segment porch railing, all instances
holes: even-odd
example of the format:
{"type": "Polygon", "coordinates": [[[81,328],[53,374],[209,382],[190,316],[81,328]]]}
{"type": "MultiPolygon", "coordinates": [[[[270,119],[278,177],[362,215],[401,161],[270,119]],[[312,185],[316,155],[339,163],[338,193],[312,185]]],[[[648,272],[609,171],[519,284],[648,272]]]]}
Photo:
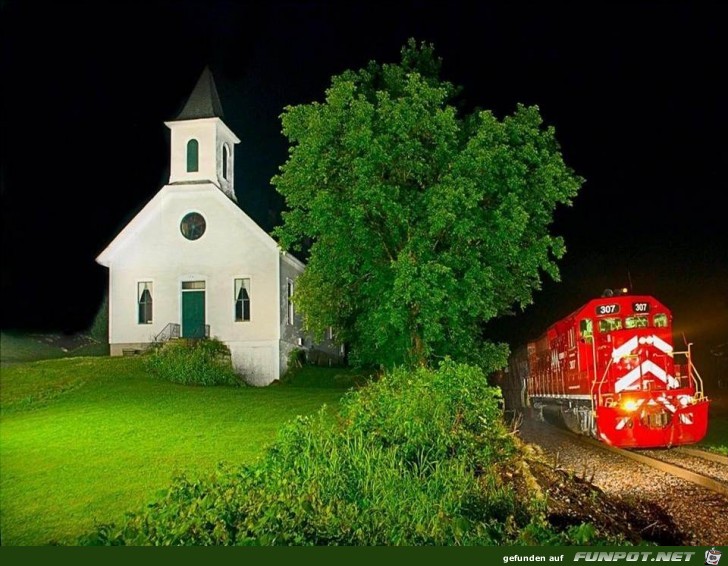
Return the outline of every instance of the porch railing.
{"type": "MultiPolygon", "coordinates": [[[[154,338],[154,342],[165,342],[172,339],[176,339],[181,337],[181,325],[178,323],[168,323],[154,338]]],[[[200,335],[198,336],[194,333],[196,335],[185,336],[188,338],[210,338],[210,324],[205,324],[200,329],[200,335]]]]}
{"type": "Polygon", "coordinates": [[[180,333],[181,325],[177,323],[169,323],[155,336],[154,341],[157,342],[165,342],[171,339],[175,339],[180,337],[180,333]]]}

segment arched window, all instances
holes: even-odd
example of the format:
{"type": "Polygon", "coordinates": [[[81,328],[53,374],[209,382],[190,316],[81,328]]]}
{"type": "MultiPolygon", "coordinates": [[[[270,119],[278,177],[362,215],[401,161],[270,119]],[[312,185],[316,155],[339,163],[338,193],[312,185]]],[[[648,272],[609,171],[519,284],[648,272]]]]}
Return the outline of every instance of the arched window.
{"type": "Polygon", "coordinates": [[[294,289],[294,284],[292,280],[288,279],[287,282],[287,299],[288,321],[288,325],[294,325],[294,304],[292,300],[294,289]]]}
{"type": "Polygon", "coordinates": [[[222,160],[222,175],[225,180],[229,180],[228,174],[229,160],[229,154],[227,145],[223,145],[222,160]]]}
{"type": "Polygon", "coordinates": [[[250,279],[234,279],[235,291],[235,321],[250,321],[250,279]]]}
{"type": "Polygon", "coordinates": [[[187,172],[197,172],[199,169],[199,142],[195,139],[190,139],[187,144],[187,172]]]}
{"type": "Polygon", "coordinates": [[[153,307],[152,290],[152,282],[138,282],[138,324],[151,324],[153,319],[152,312],[153,307]]]}

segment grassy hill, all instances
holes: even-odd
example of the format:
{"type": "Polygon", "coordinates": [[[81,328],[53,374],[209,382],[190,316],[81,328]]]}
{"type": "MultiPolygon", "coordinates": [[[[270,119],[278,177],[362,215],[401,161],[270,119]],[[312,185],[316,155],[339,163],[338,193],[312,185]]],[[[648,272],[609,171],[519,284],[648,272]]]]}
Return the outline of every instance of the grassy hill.
{"type": "Polygon", "coordinates": [[[109,351],[108,344],[102,344],[83,334],[68,335],[60,333],[29,333],[9,331],[3,331],[0,335],[0,362],[3,366],[15,363],[59,358],[85,356],[101,356],[108,355],[109,351]]]}
{"type": "Polygon", "coordinates": [[[37,545],[52,542],[72,542],[96,523],[120,520],[127,511],[136,510],[165,493],[174,476],[184,474],[194,477],[213,471],[221,461],[233,464],[251,462],[262,455],[282,425],[297,415],[313,413],[324,404],[334,405],[352,383],[350,372],[317,368],[317,376],[297,385],[289,384],[265,388],[180,386],[149,377],[140,358],[76,357],[19,363],[24,356],[59,354],[53,346],[3,334],[3,362],[8,354],[13,363],[3,365],[0,380],[0,527],[2,545],[37,545]],[[13,353],[10,344],[23,346],[13,353]]]}

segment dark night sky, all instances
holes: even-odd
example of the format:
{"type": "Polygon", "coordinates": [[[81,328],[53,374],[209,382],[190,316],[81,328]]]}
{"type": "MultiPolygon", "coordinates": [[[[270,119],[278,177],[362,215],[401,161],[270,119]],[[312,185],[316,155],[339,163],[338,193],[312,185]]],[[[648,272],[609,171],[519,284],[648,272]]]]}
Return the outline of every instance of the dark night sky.
{"type": "Polygon", "coordinates": [[[572,208],[560,209],[552,231],[565,236],[568,252],[562,263],[562,283],[547,282],[525,313],[492,326],[493,336],[513,339],[535,336],[550,323],[608,287],[627,285],[629,272],[635,291],[654,295],[673,308],[678,329],[708,345],[728,340],[728,220],[725,213],[726,115],[726,17],[718,3],[538,3],[404,2],[395,7],[369,2],[302,2],[249,4],[241,2],[198,1],[136,3],[0,1],[2,34],[2,328],[77,330],[89,326],[105,289],[106,271],[93,260],[118,231],[166,182],[168,173],[168,134],[163,122],[176,116],[206,63],[213,69],[229,126],[243,141],[236,148],[236,189],[242,207],[268,231],[276,223],[282,202],[268,182],[287,157],[279,117],[285,105],[321,100],[331,76],[371,61],[394,62],[408,37],[432,41],[443,60],[443,77],[464,87],[464,104],[492,109],[499,116],[512,112],[517,102],[539,105],[546,124],[554,125],[567,163],[587,180],[572,208]]]}

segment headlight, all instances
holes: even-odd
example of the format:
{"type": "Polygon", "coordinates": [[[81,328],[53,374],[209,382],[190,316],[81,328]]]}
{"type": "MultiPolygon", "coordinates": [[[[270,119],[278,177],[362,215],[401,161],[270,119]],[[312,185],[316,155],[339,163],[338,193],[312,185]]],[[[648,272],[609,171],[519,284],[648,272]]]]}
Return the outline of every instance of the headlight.
{"type": "Polygon", "coordinates": [[[639,407],[639,403],[636,400],[632,399],[625,399],[621,404],[622,408],[626,411],[629,412],[633,412],[639,407]]]}

